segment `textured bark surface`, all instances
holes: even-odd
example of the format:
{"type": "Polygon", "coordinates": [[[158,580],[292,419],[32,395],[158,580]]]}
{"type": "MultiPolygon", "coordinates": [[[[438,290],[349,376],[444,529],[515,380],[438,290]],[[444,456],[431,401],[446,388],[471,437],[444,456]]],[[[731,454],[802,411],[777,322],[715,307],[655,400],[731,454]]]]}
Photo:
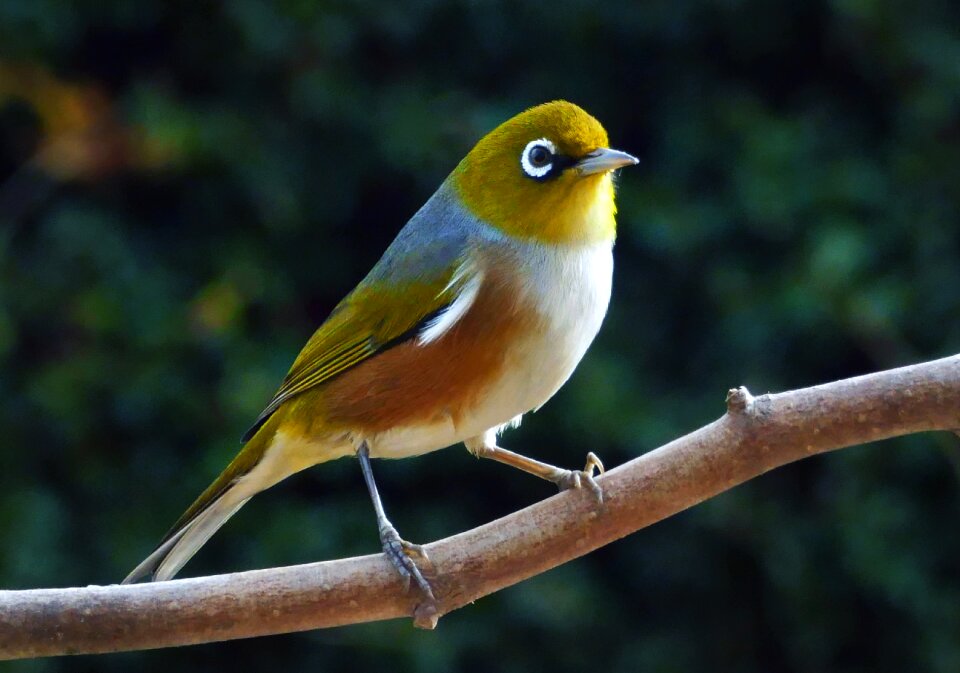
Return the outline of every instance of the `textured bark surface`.
{"type": "Polygon", "coordinates": [[[414,615],[418,626],[433,627],[440,615],[596,549],[774,468],[808,456],[866,442],[917,432],[960,429],[960,355],[930,362],[784,393],[752,397],[745,387],[729,391],[726,414],[713,423],[606,473],[598,480],[604,491],[604,505],[599,508],[589,490],[562,493],[489,524],[425,546],[434,567],[426,569],[439,601],[439,613],[417,605],[417,595],[405,595],[401,581],[382,555],[143,585],[9,591],[0,591],[0,659],[165,647],[335,626],[414,615]]]}

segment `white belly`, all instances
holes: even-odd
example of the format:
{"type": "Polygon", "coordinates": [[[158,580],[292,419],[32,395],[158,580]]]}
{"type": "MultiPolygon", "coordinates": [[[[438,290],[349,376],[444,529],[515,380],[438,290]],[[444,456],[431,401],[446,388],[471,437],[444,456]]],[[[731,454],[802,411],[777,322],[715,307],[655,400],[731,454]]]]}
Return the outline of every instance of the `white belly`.
{"type": "Polygon", "coordinates": [[[471,412],[455,424],[452,418],[428,425],[396,428],[366,439],[374,457],[397,458],[424,453],[455,444],[511,422],[518,422],[521,415],[542,406],[568,379],[598,332],[609,304],[612,276],[612,242],[579,247],[562,247],[537,244],[523,244],[514,250],[522,282],[518,291],[524,294],[522,305],[533,307],[540,319],[540,329],[531,331],[527,338],[512,345],[505,356],[508,365],[471,412]]]}

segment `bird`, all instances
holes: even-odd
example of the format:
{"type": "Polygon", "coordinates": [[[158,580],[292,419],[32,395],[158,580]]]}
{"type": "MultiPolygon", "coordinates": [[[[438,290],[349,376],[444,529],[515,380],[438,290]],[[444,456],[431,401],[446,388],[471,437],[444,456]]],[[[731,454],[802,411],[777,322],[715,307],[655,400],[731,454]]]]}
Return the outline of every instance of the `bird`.
{"type": "Polygon", "coordinates": [[[122,582],[170,580],[226,521],[254,495],[311,466],[348,456],[357,458],[374,507],[381,547],[408,588],[414,581],[429,602],[436,599],[417,562],[429,561],[422,547],[404,540],[387,517],[373,477],[371,458],[404,459],[461,443],[475,456],[502,462],[557,484],[562,489],[588,487],[602,503],[602,493],[593,475],[604,470],[601,460],[590,451],[583,470],[567,470],[506,450],[497,444],[500,433],[546,403],[570,377],[600,329],[611,295],[616,212],[614,176],[617,169],[639,163],[633,155],[609,148],[607,132],[595,118],[575,104],[560,99],[528,108],[484,135],[401,230],[369,273],[335,308],[307,342],[271,400],[243,438],[239,453],[171,528],[154,550],[122,582]]]}

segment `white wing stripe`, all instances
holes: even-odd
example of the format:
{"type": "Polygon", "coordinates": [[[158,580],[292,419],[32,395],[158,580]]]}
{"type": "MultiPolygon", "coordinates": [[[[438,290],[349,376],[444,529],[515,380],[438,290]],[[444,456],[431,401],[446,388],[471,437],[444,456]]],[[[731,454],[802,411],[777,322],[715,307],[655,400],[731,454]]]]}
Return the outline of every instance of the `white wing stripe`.
{"type": "MultiPolygon", "coordinates": [[[[463,284],[456,299],[442,312],[427,323],[421,331],[418,337],[418,345],[423,346],[429,344],[442,336],[454,326],[467,312],[475,300],[480,288],[483,278],[482,273],[475,272],[473,276],[463,284]]],[[[462,279],[466,274],[465,267],[461,267],[450,281],[451,285],[462,279]]]]}

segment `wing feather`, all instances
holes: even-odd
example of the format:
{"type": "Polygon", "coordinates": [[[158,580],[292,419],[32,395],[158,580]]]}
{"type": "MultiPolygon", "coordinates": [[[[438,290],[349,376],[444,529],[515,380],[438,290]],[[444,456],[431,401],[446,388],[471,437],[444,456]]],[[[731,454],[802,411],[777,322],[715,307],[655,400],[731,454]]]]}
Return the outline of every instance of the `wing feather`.
{"type": "Polygon", "coordinates": [[[244,442],[249,441],[272,414],[286,401],[352,368],[369,358],[418,335],[467,294],[471,303],[481,277],[474,265],[464,261],[451,267],[446,273],[434,274],[433,278],[417,278],[400,283],[362,283],[336,307],[330,316],[313,335],[296,359],[277,392],[254,424],[243,437],[244,442]]]}

